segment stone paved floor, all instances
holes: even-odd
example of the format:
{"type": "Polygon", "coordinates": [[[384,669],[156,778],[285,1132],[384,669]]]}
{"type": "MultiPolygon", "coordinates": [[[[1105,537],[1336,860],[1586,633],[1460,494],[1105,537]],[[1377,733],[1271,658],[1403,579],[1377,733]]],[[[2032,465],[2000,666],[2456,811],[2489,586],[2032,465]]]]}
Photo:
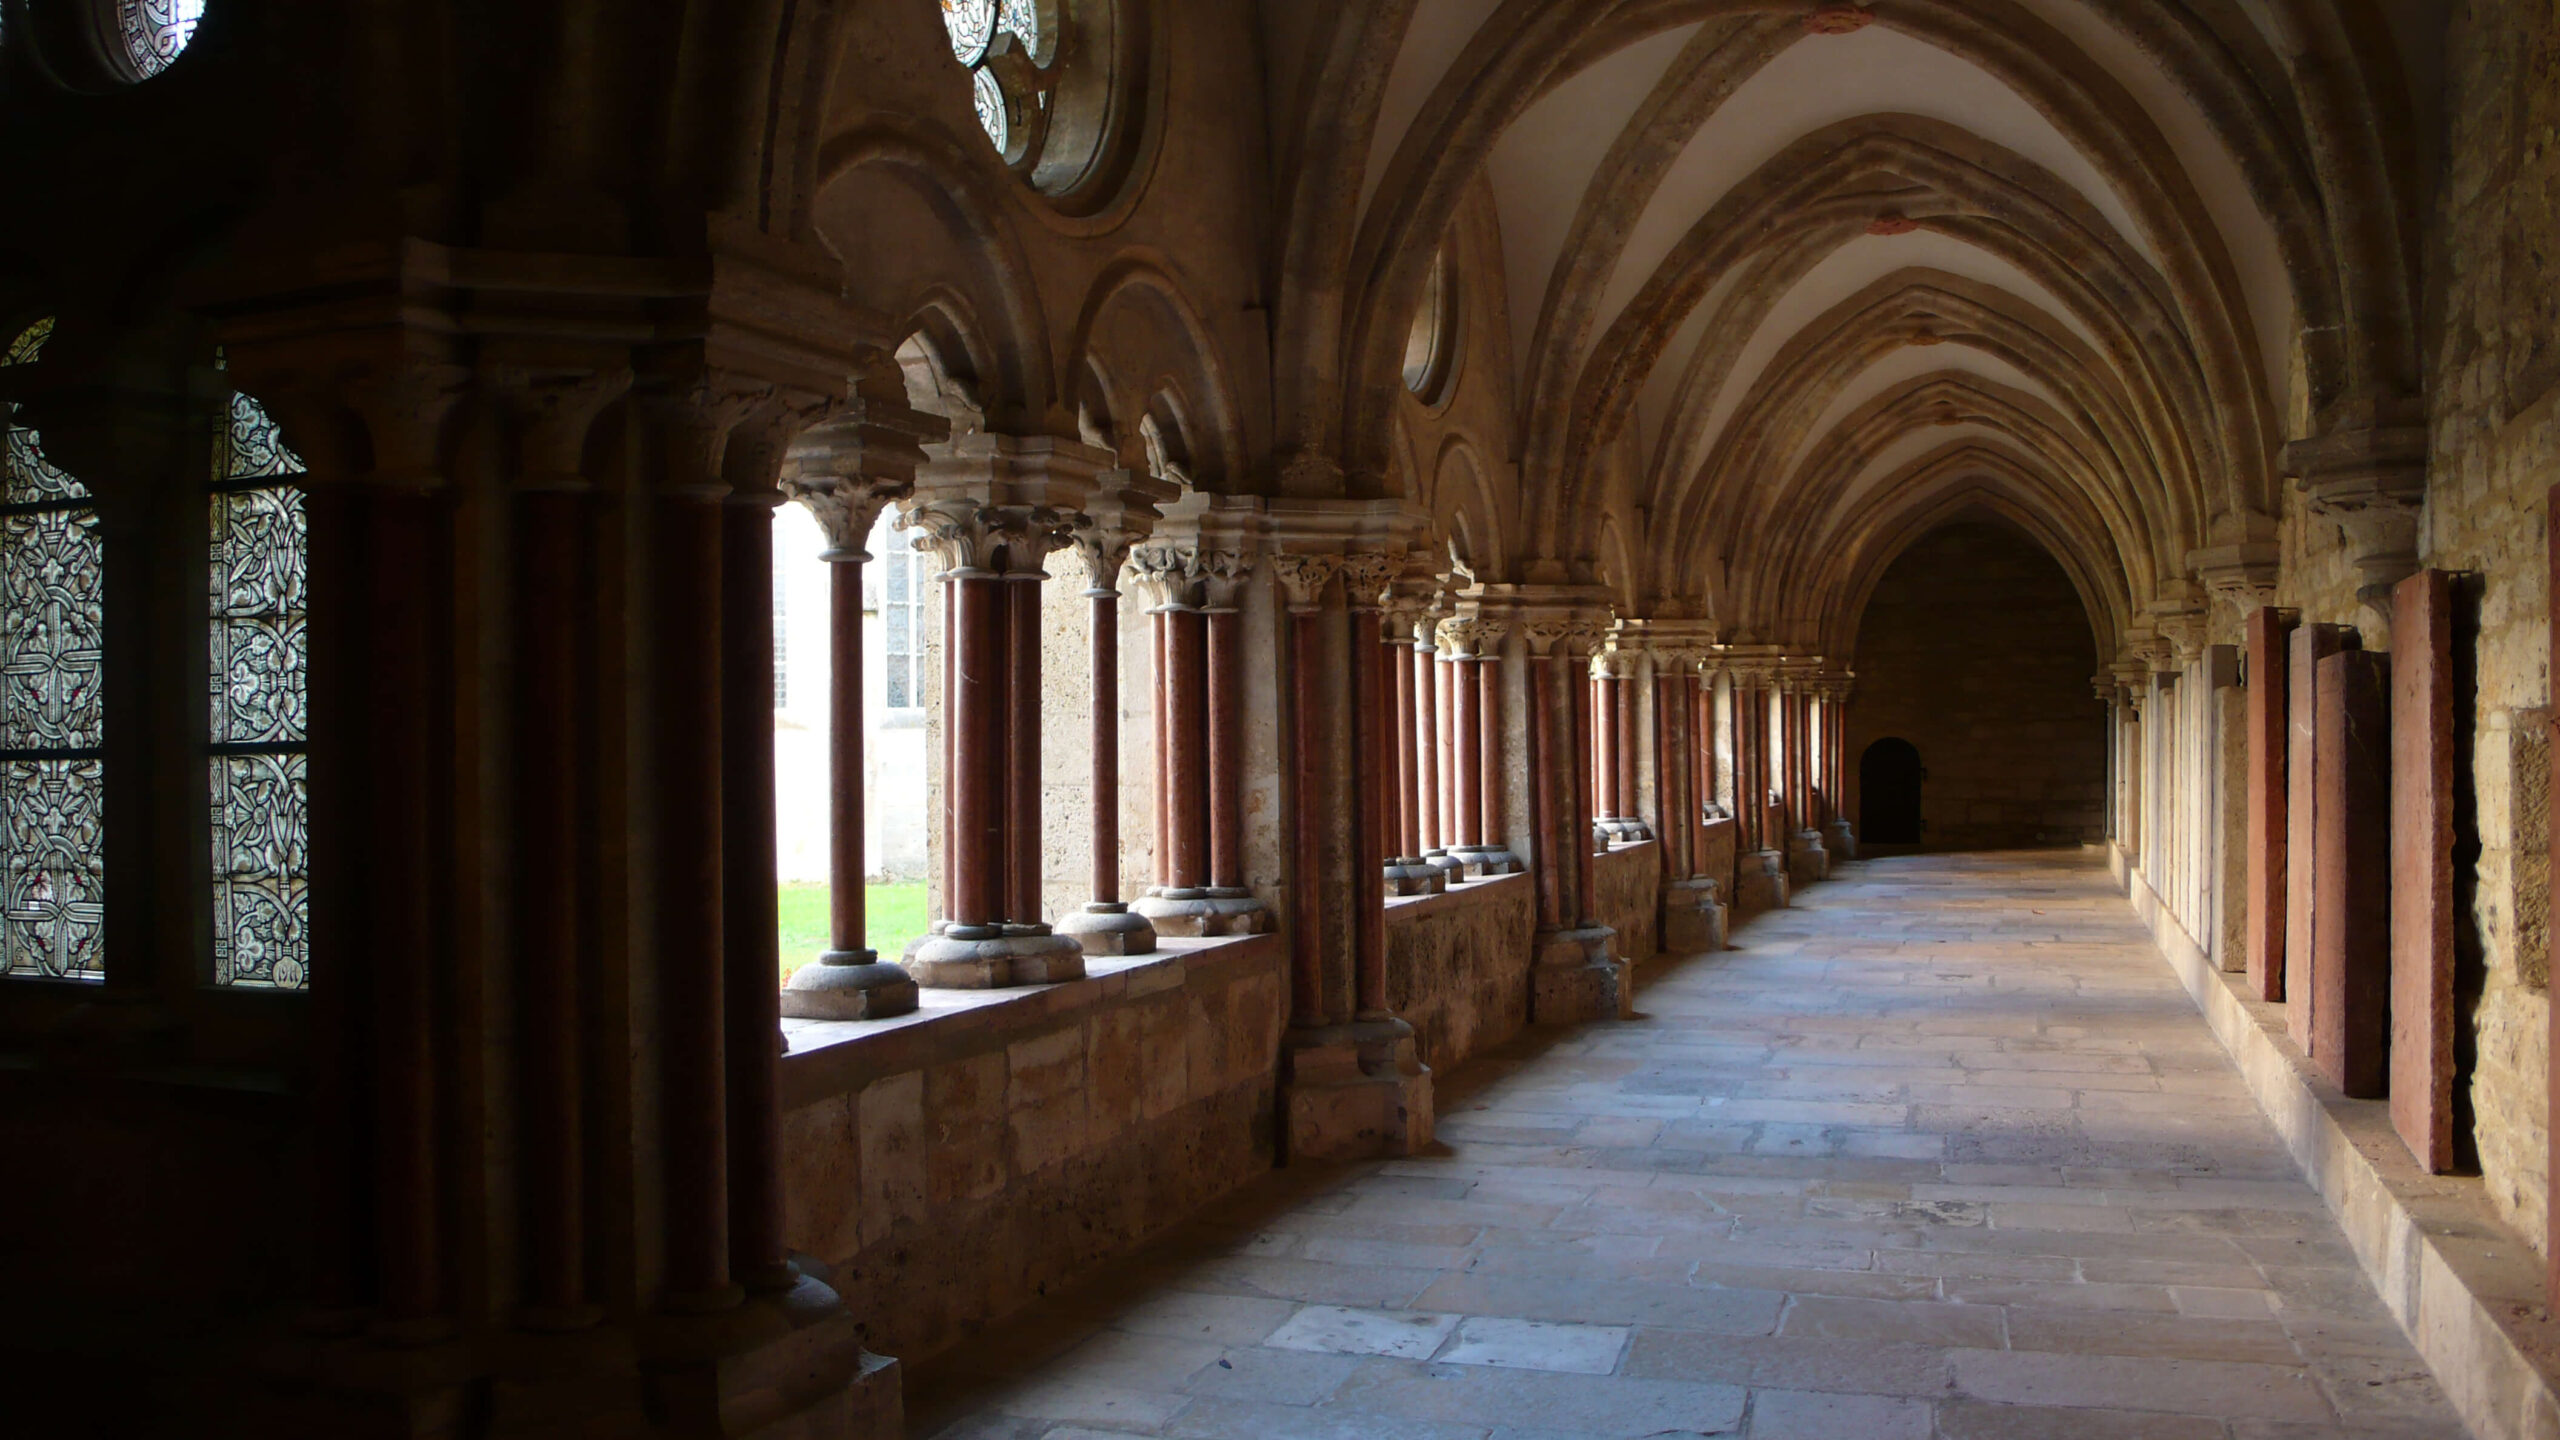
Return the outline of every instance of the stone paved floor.
{"type": "Polygon", "coordinates": [[[2309,1440],[2313,1437],[2455,1437],[2465,1433],[2102,869],[2077,854],[1909,858],[1864,864],[1744,929],[1734,953],[1653,967],[1638,1021],[1530,1038],[1443,1087],[1440,1155],[1323,1172],[1286,1171],[1135,1259],[1107,1283],[987,1335],[910,1378],[911,1434],[957,1440],[1107,1440],[1128,1435],[1306,1440],[1514,1440],[1731,1434],[1776,1440],[2309,1440]]]}

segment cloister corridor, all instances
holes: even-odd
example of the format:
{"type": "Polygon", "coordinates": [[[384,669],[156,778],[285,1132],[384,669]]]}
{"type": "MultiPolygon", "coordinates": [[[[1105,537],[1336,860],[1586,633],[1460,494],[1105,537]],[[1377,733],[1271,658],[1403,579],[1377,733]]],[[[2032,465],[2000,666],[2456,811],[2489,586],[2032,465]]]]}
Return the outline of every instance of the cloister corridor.
{"type": "Polygon", "coordinates": [[[2042,852],[1872,860],[1739,929],[1733,952],[1649,965],[1635,1020],[1533,1034],[1443,1084],[1438,1147],[1420,1158],[1277,1173],[1113,1271],[921,1369],[907,1389],[911,1434],[954,1440],[1105,1440],[1132,1435],[1243,1440],[1515,1440],[1732,1434],[1775,1440],[2254,1440],[2458,1436],[2465,1432],[2095,856],[2042,852]]]}

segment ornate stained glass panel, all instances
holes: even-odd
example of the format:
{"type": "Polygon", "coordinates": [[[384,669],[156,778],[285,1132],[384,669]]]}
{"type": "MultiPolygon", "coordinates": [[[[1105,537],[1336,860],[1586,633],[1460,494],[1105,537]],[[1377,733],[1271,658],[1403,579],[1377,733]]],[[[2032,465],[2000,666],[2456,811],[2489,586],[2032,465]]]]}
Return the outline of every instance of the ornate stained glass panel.
{"type": "Polygon", "coordinates": [[[305,469],[262,408],[247,396],[234,396],[210,502],[210,735],[215,984],[295,989],[307,984],[307,659],[308,521],[299,479],[305,469]]]}
{"type": "MultiPolygon", "coordinates": [[[[88,980],[102,979],[103,879],[103,541],[96,513],[78,482],[45,459],[37,433],[16,424],[13,408],[0,403],[0,972],[9,976],[88,980]]],[[[53,329],[45,319],[21,332],[0,355],[0,365],[34,362],[53,329]]]]}
{"type": "Polygon", "coordinates": [[[128,60],[138,78],[150,78],[167,69],[187,47],[204,12],[206,0],[119,0],[119,25],[128,60]]]}
{"type": "Polygon", "coordinates": [[[0,881],[0,949],[8,976],[95,980],[103,977],[101,940],[103,920],[102,761],[92,758],[14,758],[0,762],[6,788],[0,790],[0,840],[5,840],[5,879],[0,881]]]}
{"type": "Polygon", "coordinates": [[[59,507],[0,514],[0,752],[39,752],[94,749],[103,743],[102,662],[102,546],[93,509],[59,507]]]}
{"type": "Polygon", "coordinates": [[[215,756],[211,768],[214,833],[214,977],[217,984],[301,988],[307,981],[307,761],[301,753],[247,753],[215,756]]]}

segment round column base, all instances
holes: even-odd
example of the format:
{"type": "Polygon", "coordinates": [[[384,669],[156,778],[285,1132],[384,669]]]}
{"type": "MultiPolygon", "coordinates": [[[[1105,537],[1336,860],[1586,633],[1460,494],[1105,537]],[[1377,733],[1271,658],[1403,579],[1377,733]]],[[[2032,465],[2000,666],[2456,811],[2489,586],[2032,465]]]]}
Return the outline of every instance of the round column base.
{"type": "Polygon", "coordinates": [[[1397,897],[1409,897],[1440,893],[1445,889],[1445,875],[1418,857],[1402,857],[1388,863],[1383,870],[1388,894],[1397,897]]]}
{"type": "Polygon", "coordinates": [[[1074,936],[1046,932],[1003,935],[984,939],[954,939],[947,935],[928,939],[914,950],[908,965],[921,986],[956,989],[996,989],[1055,983],[1082,978],[1085,974],[1085,951],[1074,936]]]}
{"type": "Polygon", "coordinates": [[[1468,878],[1466,861],[1464,857],[1448,849],[1427,852],[1423,862],[1443,875],[1444,884],[1458,883],[1468,878]]]}
{"type": "Polygon", "coordinates": [[[782,991],[782,1013],[786,1018],[838,1021],[880,1019],[914,1012],[920,1003],[916,979],[898,964],[880,962],[874,951],[827,952],[816,962],[798,968],[782,991]]]}
{"type": "Polygon", "coordinates": [[[1149,918],[1160,937],[1214,938],[1268,933],[1274,927],[1270,909],[1248,892],[1230,893],[1214,889],[1206,892],[1182,891],[1182,899],[1170,894],[1154,894],[1137,902],[1132,909],[1149,918]]]}
{"type": "Polygon", "coordinates": [[[1086,955],[1133,956],[1153,953],[1157,948],[1157,931],[1146,916],[1133,912],[1128,906],[1114,902],[1089,902],[1082,912],[1064,917],[1056,927],[1058,933],[1075,939],[1086,955]]]}

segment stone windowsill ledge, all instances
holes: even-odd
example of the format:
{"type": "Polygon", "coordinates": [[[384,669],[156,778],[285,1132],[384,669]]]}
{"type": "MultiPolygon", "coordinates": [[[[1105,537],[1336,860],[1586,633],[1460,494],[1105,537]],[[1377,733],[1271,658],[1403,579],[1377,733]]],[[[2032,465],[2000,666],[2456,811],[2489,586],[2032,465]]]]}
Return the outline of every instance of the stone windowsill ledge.
{"type": "Polygon", "coordinates": [[[781,1101],[785,1110],[858,1089],[878,1078],[919,1070],[946,1059],[1001,1043],[999,1037],[1041,1031],[1067,1015],[1197,983],[1223,984],[1242,971],[1283,963],[1286,948],[1280,935],[1266,934],[1198,939],[1162,938],[1157,952],[1145,956],[1088,956],[1086,976],[1075,981],[998,990],[923,989],[919,1009],[909,1015],[871,1021],[782,1020],[786,1052],[781,1061],[781,1101]]]}
{"type": "Polygon", "coordinates": [[[1468,881],[1452,881],[1443,893],[1386,898],[1386,910],[1390,921],[1422,918],[1449,910],[1487,902],[1507,886],[1530,883],[1533,877],[1526,870],[1468,881]]]}
{"type": "Polygon", "coordinates": [[[2284,1006],[2248,999],[2244,977],[2215,968],[2119,846],[2108,846],[2119,878],[2266,1116],[2337,1219],[2382,1300],[2428,1362],[2455,1407],[2480,1440],[2542,1440],[2559,1430],[2560,1325],[2544,1295],[2544,1265],[2538,1253],[2495,1217],[2481,1178],[2425,1173],[2396,1133],[2386,1101],[2352,1100],[2317,1074],[2291,1040],[2284,1006]]]}

